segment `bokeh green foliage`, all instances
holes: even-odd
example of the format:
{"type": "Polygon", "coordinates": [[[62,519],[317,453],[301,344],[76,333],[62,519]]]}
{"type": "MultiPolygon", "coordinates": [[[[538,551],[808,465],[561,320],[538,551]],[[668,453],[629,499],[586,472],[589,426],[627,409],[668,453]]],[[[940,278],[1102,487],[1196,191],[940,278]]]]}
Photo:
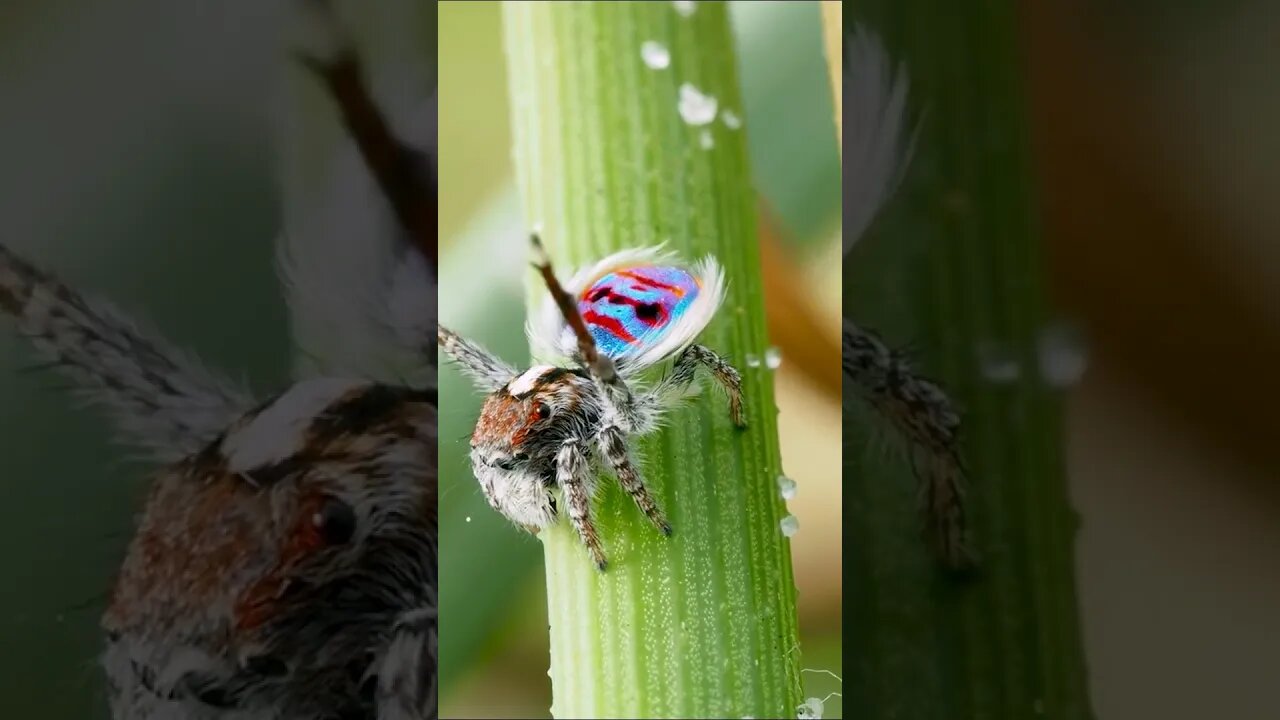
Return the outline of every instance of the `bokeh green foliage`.
{"type": "MultiPolygon", "coordinates": [[[[6,4],[4,50],[0,55],[0,152],[7,160],[0,169],[0,240],[87,291],[103,296],[209,362],[261,387],[274,387],[287,375],[289,346],[272,258],[276,213],[268,108],[270,68],[276,59],[278,14],[254,12],[255,3],[233,3],[225,12],[256,19],[240,29],[202,27],[169,3],[143,2],[127,6],[90,0],[6,4]],[[202,56],[232,43],[242,52],[224,64],[217,83],[202,56]]],[[[66,383],[40,369],[9,317],[0,317],[0,545],[4,580],[0,584],[0,717],[78,720],[108,717],[96,658],[101,650],[100,615],[129,537],[149,469],[114,445],[104,415],[82,407],[64,390],[66,383]]]]}
{"type": "MultiPolygon", "coordinates": [[[[212,366],[266,394],[288,383],[293,352],[273,247],[292,183],[317,181],[341,133],[332,107],[319,88],[294,85],[295,95],[280,95],[283,83],[314,83],[297,69],[282,40],[287,36],[288,4],[235,0],[213,4],[151,0],[124,4],[101,0],[25,0],[0,8],[0,153],[7,161],[0,168],[0,239],[81,290],[104,298],[212,366]],[[299,168],[282,168],[276,110],[302,95],[309,131],[283,140],[298,145],[299,168]]],[[[78,720],[108,717],[98,658],[102,645],[99,621],[146,488],[150,467],[111,442],[111,428],[101,413],[82,407],[65,390],[68,383],[40,368],[9,317],[0,317],[0,487],[5,495],[0,524],[4,581],[0,583],[0,717],[78,720]]],[[[371,67],[383,70],[435,58],[433,15],[413,0],[368,4],[346,3],[371,67]]]]}

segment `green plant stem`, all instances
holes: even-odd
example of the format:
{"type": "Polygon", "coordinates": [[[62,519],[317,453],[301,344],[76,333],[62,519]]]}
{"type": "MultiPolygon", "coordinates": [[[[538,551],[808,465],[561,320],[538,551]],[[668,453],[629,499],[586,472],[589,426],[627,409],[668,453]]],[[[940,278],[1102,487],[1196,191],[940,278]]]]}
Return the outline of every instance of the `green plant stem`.
{"type": "Polygon", "coordinates": [[[882,37],[894,63],[903,62],[910,73],[912,103],[923,123],[911,170],[873,236],[854,247],[844,271],[846,315],[881,331],[892,344],[915,342],[920,369],[940,380],[962,409],[962,450],[968,465],[967,511],[980,564],[978,577],[963,583],[942,575],[918,538],[917,501],[908,463],[867,449],[866,423],[846,422],[846,617],[860,641],[846,648],[850,666],[874,671],[847,674],[843,700],[853,718],[1088,718],[1090,713],[1074,581],[1072,547],[1077,521],[1068,499],[1063,464],[1060,397],[1038,376],[1037,335],[1051,319],[1045,298],[1014,2],[961,4],[900,0],[859,4],[859,21],[882,37]],[[1017,378],[1003,380],[992,365],[1019,367],[1017,378]]]}
{"type": "MultiPolygon", "coordinates": [[[[676,532],[669,540],[655,530],[614,482],[606,482],[594,508],[611,567],[599,574],[566,522],[543,533],[547,573],[554,716],[568,717],[790,717],[800,701],[798,631],[789,541],[779,529],[786,510],[775,483],[780,469],[772,375],[761,363],[748,368],[747,356],[761,357],[768,346],[745,134],[720,122],[691,127],[677,111],[680,84],[687,82],[742,117],[734,51],[726,9],[722,3],[699,3],[692,16],[681,16],[671,3],[507,3],[504,8],[518,186],[530,228],[539,228],[560,273],[619,249],[663,243],[688,258],[713,253],[723,264],[730,284],[727,302],[701,339],[743,370],[749,429],[738,432],[730,422],[724,397],[712,391],[673,415],[665,429],[637,444],[636,457],[676,532]],[[642,60],[642,43],[658,42],[670,52],[670,67],[651,70],[642,60]],[[709,133],[714,145],[704,150],[701,133],[709,133]]],[[[523,238],[512,238],[512,252],[525,252],[523,238]]]]}

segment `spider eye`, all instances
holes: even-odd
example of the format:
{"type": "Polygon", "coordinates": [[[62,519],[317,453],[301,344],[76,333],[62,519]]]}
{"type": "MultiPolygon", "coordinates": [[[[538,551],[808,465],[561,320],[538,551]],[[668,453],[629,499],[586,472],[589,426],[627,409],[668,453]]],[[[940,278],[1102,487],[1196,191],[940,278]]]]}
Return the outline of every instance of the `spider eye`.
{"type": "Polygon", "coordinates": [[[551,413],[551,408],[545,403],[540,402],[535,405],[535,412],[539,419],[546,419],[550,417],[551,413]]]}
{"type": "Polygon", "coordinates": [[[325,543],[329,545],[339,545],[344,544],[350,540],[354,534],[356,525],[356,517],[353,508],[346,503],[336,498],[329,497],[312,517],[312,523],[325,543]]]}

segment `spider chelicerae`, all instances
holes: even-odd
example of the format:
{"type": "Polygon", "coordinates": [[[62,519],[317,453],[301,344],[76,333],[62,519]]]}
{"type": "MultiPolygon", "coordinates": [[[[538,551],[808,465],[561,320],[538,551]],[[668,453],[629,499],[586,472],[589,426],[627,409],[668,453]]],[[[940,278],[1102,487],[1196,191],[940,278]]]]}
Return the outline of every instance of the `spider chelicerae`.
{"type": "Polygon", "coordinates": [[[569,519],[599,569],[605,570],[608,562],[591,512],[600,470],[610,470],[652,524],[668,537],[673,529],[642,479],[629,449],[629,438],[655,432],[667,412],[689,394],[702,367],[727,391],[731,419],[740,428],[745,427],[740,374],[730,363],[709,348],[694,342],[721,306],[726,286],[721,268],[711,256],[690,267],[659,248],[622,251],[578,272],[564,287],[559,283],[537,235],[531,237],[536,264],[552,300],[529,323],[528,332],[537,357],[559,361],[519,370],[442,325],[438,329],[438,345],[487,395],[470,441],[472,469],[491,507],[534,535],[557,519],[556,490],[562,494],[569,519]],[[671,370],[657,384],[643,385],[639,373],[675,357],[671,370]]]}

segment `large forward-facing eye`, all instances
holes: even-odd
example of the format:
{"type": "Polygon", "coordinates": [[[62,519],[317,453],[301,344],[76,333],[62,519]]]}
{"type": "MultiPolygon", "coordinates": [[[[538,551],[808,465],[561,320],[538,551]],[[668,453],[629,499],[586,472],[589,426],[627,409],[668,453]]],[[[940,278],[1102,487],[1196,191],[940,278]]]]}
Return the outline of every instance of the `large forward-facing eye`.
{"type": "Polygon", "coordinates": [[[537,402],[534,408],[534,412],[538,419],[544,420],[550,417],[552,413],[550,406],[548,404],[541,402],[537,402]]]}
{"type": "Polygon", "coordinates": [[[335,497],[327,497],[312,517],[312,523],[321,539],[328,545],[339,545],[347,543],[353,537],[356,527],[356,516],[354,510],[350,505],[335,497]]]}

